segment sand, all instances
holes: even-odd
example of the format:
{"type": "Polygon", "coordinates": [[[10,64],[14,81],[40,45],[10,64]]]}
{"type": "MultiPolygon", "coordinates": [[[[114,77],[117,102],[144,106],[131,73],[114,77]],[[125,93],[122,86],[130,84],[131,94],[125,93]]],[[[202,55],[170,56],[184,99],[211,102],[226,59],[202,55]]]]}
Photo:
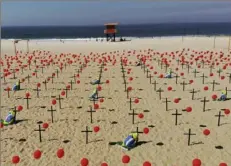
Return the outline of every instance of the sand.
{"type": "MultiPolygon", "coordinates": [[[[35,49],[35,57],[43,59],[48,59],[50,54],[57,63],[61,53],[65,55],[61,57],[59,63],[69,58],[74,62],[64,67],[62,72],[55,76],[53,85],[50,80],[46,91],[43,82],[59,69],[57,64],[45,67],[43,74],[40,65],[40,59],[38,59],[36,65],[32,62],[31,69],[25,68],[23,74],[20,69],[16,75],[17,79],[13,79],[13,74],[7,77],[5,82],[1,79],[1,118],[5,118],[10,107],[22,105],[24,109],[17,114],[18,123],[14,125],[1,127],[1,165],[8,166],[12,165],[11,160],[14,155],[18,155],[21,159],[17,166],[65,166],[80,165],[80,160],[85,157],[89,160],[89,166],[98,166],[103,162],[107,162],[109,166],[122,166],[122,155],[130,155],[130,162],[127,166],[141,166],[145,161],[149,161],[153,166],[190,166],[194,158],[199,158],[204,166],[218,166],[223,162],[231,164],[231,152],[230,115],[225,115],[223,109],[230,109],[230,100],[222,102],[212,101],[211,95],[215,94],[219,97],[223,88],[231,89],[227,72],[231,74],[230,61],[231,52],[228,52],[228,37],[216,37],[214,46],[214,37],[172,37],[148,39],[134,39],[128,42],[119,42],[113,43],[89,41],[66,41],[62,43],[57,40],[30,40],[29,45],[30,54],[26,55],[27,47],[26,41],[21,41],[16,45],[19,58],[25,65],[28,57],[35,49]],[[94,87],[88,83],[98,78],[100,69],[99,60],[101,56],[116,58],[115,66],[108,60],[105,67],[108,71],[102,70],[102,89],[98,95],[104,99],[103,103],[98,102],[100,107],[93,115],[93,124],[90,123],[90,113],[86,112],[93,103],[87,99],[94,87]],[[68,91],[68,98],[63,97],[61,110],[57,103],[54,107],[54,123],[51,123],[51,114],[47,111],[51,106],[52,97],[57,97],[73,78],[80,68],[79,61],[84,62],[84,54],[89,62],[80,74],[79,78],[80,84],[73,84],[73,90],[68,91]],[[108,142],[122,141],[131,131],[135,131],[137,126],[141,132],[145,127],[149,128],[149,134],[140,134],[139,141],[147,142],[129,151],[124,151],[118,146],[110,146],[108,142]],[[197,57],[201,51],[214,51],[212,60],[219,59],[220,52],[224,53],[223,61],[213,69],[214,76],[210,77],[209,65],[205,64],[198,68],[191,56],[197,57]],[[121,54],[132,63],[124,66],[127,85],[133,88],[129,95],[132,99],[139,98],[139,103],[133,103],[132,107],[136,113],[143,113],[144,117],[140,119],[135,115],[135,124],[132,124],[132,116],[127,115],[131,112],[124,86],[120,63],[121,54]],[[184,76],[178,77],[178,84],[175,83],[175,78],[171,79],[159,78],[160,73],[165,75],[165,67],[157,64],[161,54],[170,60],[171,68],[179,74],[183,72],[184,76]],[[135,65],[137,55],[146,56],[149,70],[152,77],[151,84],[143,69],[135,65]],[[27,78],[21,85],[22,90],[15,93],[10,92],[10,98],[7,97],[6,87],[11,87],[19,79],[25,78],[29,75],[31,76],[29,84],[27,78]],[[194,62],[188,74],[186,66],[177,65],[176,59],[184,48],[185,60],[194,62]],[[38,126],[38,120],[50,125],[42,134],[42,141],[40,144],[38,132],[34,131],[38,126]],[[85,144],[85,133],[81,132],[87,125],[91,131],[95,125],[100,127],[100,131],[89,133],[89,144],[85,144]],[[159,95],[154,89],[153,81],[158,82],[157,89],[163,89],[162,100],[159,99],[159,95]],[[42,157],[38,160],[33,159],[33,152],[38,149],[42,151],[42,157]],[[25,92],[30,92],[32,98],[29,102],[29,109],[26,108],[25,92]],[[55,154],[59,148],[64,148],[65,154],[60,160],[55,154]],[[220,74],[226,78],[221,80],[216,71],[224,66],[224,64],[228,64],[226,69],[220,74]],[[175,116],[171,115],[177,110],[182,114],[178,119],[178,126],[175,125],[175,116]],[[191,138],[191,144],[189,147],[186,134],[190,128],[193,134],[191,138]],[[41,83],[41,91],[38,99],[35,91],[37,83],[41,83]],[[221,118],[221,126],[217,126],[218,120],[216,116],[220,112],[225,116],[221,118]],[[205,96],[209,101],[206,105],[206,110],[204,113],[202,101],[205,96]],[[192,89],[199,90],[195,95],[195,100],[190,99],[193,94],[189,93],[192,89]],[[37,78],[32,75],[37,64],[39,65],[37,78]],[[169,111],[165,110],[165,98],[169,99],[169,111]],[[215,86],[215,91],[212,91],[212,80],[221,84],[215,86]],[[203,133],[204,129],[209,129],[211,133],[207,137],[203,133]],[[190,105],[192,112],[181,111],[190,105]],[[196,67],[199,73],[195,79],[193,71],[196,67]],[[201,77],[203,73],[207,77],[203,85],[201,77]],[[184,92],[181,84],[184,80],[187,84],[184,92]],[[174,98],[182,98],[178,104],[174,103],[174,98]],[[174,89],[171,91],[166,90],[170,85],[174,89]],[[172,51],[175,56],[175,61],[170,55],[172,51]],[[224,149],[216,149],[215,146],[222,146],[224,149]],[[204,86],[208,86],[208,91],[204,91],[204,86]],[[73,58],[72,54],[76,54],[78,58],[73,58]],[[133,81],[128,81],[129,77],[133,77],[133,81]],[[189,80],[193,80],[193,84],[189,84],[189,80]],[[131,72],[127,74],[129,67],[131,72]],[[99,57],[93,62],[94,58],[99,57]],[[110,83],[106,84],[107,79],[110,83]]],[[[14,56],[14,46],[11,40],[1,40],[1,56],[4,63],[1,73],[6,66],[5,56],[14,56]]],[[[15,60],[10,68],[18,68],[15,60]]],[[[203,55],[209,59],[210,53],[203,55]]]]}

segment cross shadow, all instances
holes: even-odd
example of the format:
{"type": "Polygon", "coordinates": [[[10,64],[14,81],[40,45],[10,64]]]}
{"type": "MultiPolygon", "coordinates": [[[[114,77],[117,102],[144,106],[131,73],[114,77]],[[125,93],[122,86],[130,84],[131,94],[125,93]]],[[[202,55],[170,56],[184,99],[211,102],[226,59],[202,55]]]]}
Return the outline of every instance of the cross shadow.
{"type": "Polygon", "coordinates": [[[19,119],[21,120],[16,120],[15,123],[16,124],[23,122],[25,122],[26,120],[26,122],[30,120],[28,119],[19,119]]]}
{"type": "Polygon", "coordinates": [[[136,122],[135,124],[145,123],[145,121],[138,121],[140,122],[136,122]]]}
{"type": "Polygon", "coordinates": [[[138,143],[137,141],[136,147],[140,146],[144,144],[146,144],[151,142],[153,141],[139,141],[138,143]]]}
{"type": "Polygon", "coordinates": [[[205,144],[201,141],[199,142],[193,142],[189,145],[196,145],[205,144]]]}
{"type": "Polygon", "coordinates": [[[90,141],[87,143],[92,143],[101,142],[104,140],[102,139],[98,139],[96,140],[90,141]]]}
{"type": "Polygon", "coordinates": [[[229,123],[221,123],[220,126],[226,125],[227,124],[231,124],[229,123]]]}

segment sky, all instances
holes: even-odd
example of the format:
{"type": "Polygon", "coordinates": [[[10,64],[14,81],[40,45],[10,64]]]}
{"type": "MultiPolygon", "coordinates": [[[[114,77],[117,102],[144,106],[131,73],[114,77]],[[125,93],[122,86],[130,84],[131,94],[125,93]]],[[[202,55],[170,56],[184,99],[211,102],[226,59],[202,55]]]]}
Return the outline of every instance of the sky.
{"type": "Polygon", "coordinates": [[[231,2],[222,1],[222,2],[207,1],[201,2],[174,2],[145,2],[128,0],[126,1],[117,1],[112,2],[104,1],[93,2],[87,1],[75,2],[77,1],[45,1],[35,2],[23,1],[19,2],[15,1],[7,2],[2,2],[1,9],[1,26],[34,26],[55,25],[64,26],[73,25],[77,26],[92,25],[102,25],[109,22],[118,22],[121,24],[137,24],[179,22],[183,23],[192,22],[231,22],[231,2]]]}

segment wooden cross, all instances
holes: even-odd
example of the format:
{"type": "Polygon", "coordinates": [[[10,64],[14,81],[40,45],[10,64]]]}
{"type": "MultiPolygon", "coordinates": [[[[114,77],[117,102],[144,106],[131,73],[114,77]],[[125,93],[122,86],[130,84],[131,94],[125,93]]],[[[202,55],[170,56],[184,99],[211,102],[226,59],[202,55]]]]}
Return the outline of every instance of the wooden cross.
{"type": "Polygon", "coordinates": [[[156,91],[159,92],[159,98],[161,101],[161,93],[164,91],[160,88],[156,91]]]}
{"type": "Polygon", "coordinates": [[[135,112],[134,108],[132,113],[129,113],[129,115],[132,115],[132,124],[136,123],[135,122],[135,115],[139,115],[136,113],[135,112]]]}
{"type": "Polygon", "coordinates": [[[199,77],[202,77],[202,84],[204,84],[205,78],[207,78],[204,74],[204,72],[202,76],[199,77]]]}
{"type": "Polygon", "coordinates": [[[168,66],[169,65],[165,64],[165,72],[167,72],[168,66]]]}
{"type": "Polygon", "coordinates": [[[62,99],[60,95],[59,94],[58,98],[56,98],[59,102],[59,109],[61,109],[61,101],[63,98],[62,99]]]}
{"type": "Polygon", "coordinates": [[[42,74],[43,72],[44,66],[39,67],[42,69],[42,74]]]}
{"type": "Polygon", "coordinates": [[[225,116],[223,115],[221,115],[221,111],[220,110],[218,115],[215,115],[215,117],[218,117],[218,126],[220,126],[220,118],[225,116]]]}
{"type": "Polygon", "coordinates": [[[75,83],[71,80],[71,81],[67,83],[70,83],[71,87],[71,91],[73,88],[73,83],[75,83]]]}
{"type": "Polygon", "coordinates": [[[143,70],[145,74],[146,65],[144,64],[143,64],[143,70]]]}
{"type": "Polygon", "coordinates": [[[183,83],[181,83],[183,86],[183,91],[185,91],[185,85],[187,85],[187,82],[186,84],[184,80],[183,83]]]}
{"type": "Polygon", "coordinates": [[[180,76],[179,77],[177,73],[175,77],[176,78],[175,83],[178,84],[178,79],[180,76]]]}
{"type": "Polygon", "coordinates": [[[192,72],[194,73],[194,78],[196,78],[196,74],[198,73],[196,69],[192,72]]]}
{"type": "Polygon", "coordinates": [[[165,98],[165,102],[164,100],[166,107],[166,111],[168,111],[168,103],[172,101],[167,100],[169,99],[167,98],[165,98]]]}
{"type": "Polygon", "coordinates": [[[34,89],[37,93],[37,98],[39,98],[39,91],[41,91],[38,86],[36,87],[38,88],[34,89]]]}
{"type": "Polygon", "coordinates": [[[51,109],[46,111],[51,112],[51,117],[52,119],[51,118],[53,124],[53,112],[57,110],[54,110],[52,106],[51,105],[51,109]]]}
{"type": "Polygon", "coordinates": [[[15,69],[13,69],[13,79],[17,79],[16,78],[15,72],[16,73],[15,69]]]}
{"type": "Polygon", "coordinates": [[[16,125],[16,120],[17,112],[16,105],[13,110],[15,115],[14,118],[14,122],[16,125]]]}
{"type": "Polygon", "coordinates": [[[188,135],[188,146],[190,146],[190,140],[192,135],[197,135],[196,134],[192,134],[191,131],[191,130],[190,128],[188,133],[184,133],[184,135],[188,135]]]}
{"type": "Polygon", "coordinates": [[[47,83],[48,83],[46,79],[44,82],[43,82],[45,86],[45,90],[47,90],[47,83]]]}
{"type": "Polygon", "coordinates": [[[9,99],[10,97],[10,92],[11,90],[8,86],[7,88],[3,90],[7,91],[8,97],[9,99]]]}
{"type": "Polygon", "coordinates": [[[27,97],[23,99],[26,99],[27,103],[27,109],[29,109],[29,100],[32,98],[27,97]]]}
{"type": "Polygon", "coordinates": [[[176,108],[176,113],[171,115],[175,115],[175,125],[177,125],[178,116],[182,115],[183,114],[179,114],[177,109],[176,108]]]}
{"type": "Polygon", "coordinates": [[[34,131],[38,131],[39,133],[39,139],[41,143],[42,141],[42,136],[41,132],[44,131],[45,131],[45,129],[41,129],[41,124],[39,122],[39,129],[38,130],[34,130],[34,131]]]}
{"type": "Polygon", "coordinates": [[[68,96],[68,90],[70,90],[70,89],[66,87],[66,88],[62,90],[65,90],[66,94],[66,99],[68,96]]]}
{"type": "Polygon", "coordinates": [[[144,132],[139,131],[139,126],[138,128],[137,126],[136,131],[132,131],[132,133],[136,133],[141,134],[144,132]]]}
{"type": "Polygon", "coordinates": [[[30,78],[31,78],[28,74],[27,79],[29,84],[30,82],[30,78]]]}
{"type": "Polygon", "coordinates": [[[127,99],[129,95],[128,93],[129,93],[127,89],[127,83],[125,79],[124,77],[124,79],[125,91],[126,93],[127,91],[127,99]]]}
{"type": "Polygon", "coordinates": [[[194,89],[189,93],[192,93],[192,100],[194,100],[194,94],[198,92],[199,91],[195,91],[194,89]]]}
{"type": "Polygon", "coordinates": [[[129,107],[131,111],[132,109],[132,98],[130,98],[129,103],[129,107]]]}
{"type": "Polygon", "coordinates": [[[189,63],[188,65],[187,63],[187,71],[189,74],[190,67],[189,63]]]}
{"type": "Polygon", "coordinates": [[[150,84],[152,84],[152,78],[151,73],[149,76],[150,84]]]}
{"type": "Polygon", "coordinates": [[[210,73],[212,73],[212,71],[214,68],[212,64],[210,67],[210,73]]]}
{"type": "Polygon", "coordinates": [[[183,63],[181,63],[181,66],[183,70],[185,64],[183,63]]]}
{"type": "Polygon", "coordinates": [[[154,91],[156,91],[156,86],[158,83],[157,84],[156,79],[153,84],[154,84],[154,91]]]}
{"type": "Polygon", "coordinates": [[[57,79],[59,76],[59,70],[57,68],[56,71],[57,79]]]}
{"type": "Polygon", "coordinates": [[[212,85],[212,91],[216,90],[215,89],[215,85],[219,85],[220,84],[214,81],[216,80],[213,80],[212,85]]]}
{"type": "Polygon", "coordinates": [[[146,73],[146,74],[147,79],[149,75],[147,74],[150,72],[147,68],[146,73]]]}
{"type": "Polygon", "coordinates": [[[179,59],[175,60],[177,61],[177,65],[179,65],[180,61],[179,59]]]}
{"type": "Polygon", "coordinates": [[[53,85],[54,78],[53,73],[51,77],[52,83],[53,85]]]}
{"type": "Polygon", "coordinates": [[[231,83],[231,73],[226,73],[230,75],[228,76],[229,78],[229,83],[231,83]]]}
{"type": "Polygon", "coordinates": [[[204,68],[205,63],[202,59],[201,64],[202,62],[202,68],[204,68]]]}
{"type": "Polygon", "coordinates": [[[217,72],[220,78],[220,74],[222,73],[222,70],[220,68],[217,72]]]}
{"type": "Polygon", "coordinates": [[[34,73],[35,71],[36,78],[38,78],[37,72],[39,71],[35,70],[34,73]]]}
{"type": "Polygon", "coordinates": [[[203,112],[205,112],[206,108],[205,110],[206,105],[207,104],[205,103],[210,101],[205,99],[207,98],[205,96],[203,100],[200,101],[203,102],[203,112]]]}
{"type": "Polygon", "coordinates": [[[163,67],[163,62],[161,60],[161,70],[163,67]]]}
{"type": "Polygon", "coordinates": [[[158,58],[157,63],[158,61],[158,67],[160,64],[160,60],[158,58]]]}
{"type": "Polygon", "coordinates": [[[90,113],[90,118],[92,124],[93,122],[93,113],[97,111],[95,111],[91,108],[93,107],[91,105],[90,107],[90,111],[86,111],[90,113]]]}
{"type": "Polygon", "coordinates": [[[21,67],[21,74],[25,73],[24,72],[24,69],[23,71],[24,67],[22,65],[21,67]]]}
{"type": "Polygon", "coordinates": [[[88,144],[88,133],[93,131],[88,130],[88,126],[86,126],[86,130],[85,131],[81,131],[81,132],[85,132],[86,134],[86,144],[88,144]]]}

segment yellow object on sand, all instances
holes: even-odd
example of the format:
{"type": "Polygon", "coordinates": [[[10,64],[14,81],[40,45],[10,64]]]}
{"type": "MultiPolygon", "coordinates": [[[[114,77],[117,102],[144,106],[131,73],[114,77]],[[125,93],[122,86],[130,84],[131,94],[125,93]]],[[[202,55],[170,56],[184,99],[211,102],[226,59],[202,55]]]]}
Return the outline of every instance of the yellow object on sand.
{"type": "Polygon", "coordinates": [[[226,91],[224,90],[221,91],[222,94],[226,94],[226,91]]]}

